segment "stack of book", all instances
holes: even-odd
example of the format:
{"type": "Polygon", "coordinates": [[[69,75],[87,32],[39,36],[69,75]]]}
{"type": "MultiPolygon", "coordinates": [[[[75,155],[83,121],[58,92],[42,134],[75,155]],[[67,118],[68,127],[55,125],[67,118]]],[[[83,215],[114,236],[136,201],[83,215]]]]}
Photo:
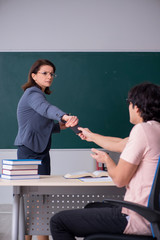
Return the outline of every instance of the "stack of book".
{"type": "Polygon", "coordinates": [[[1,178],[6,179],[12,180],[15,179],[35,179],[39,178],[38,171],[38,165],[42,164],[41,163],[41,160],[33,159],[5,159],[3,160],[2,161],[2,173],[1,178]]]}

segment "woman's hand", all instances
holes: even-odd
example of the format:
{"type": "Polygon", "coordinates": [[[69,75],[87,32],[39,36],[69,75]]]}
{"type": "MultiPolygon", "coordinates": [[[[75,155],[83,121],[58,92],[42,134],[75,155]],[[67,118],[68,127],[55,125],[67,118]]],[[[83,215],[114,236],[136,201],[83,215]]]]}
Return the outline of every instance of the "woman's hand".
{"type": "Polygon", "coordinates": [[[79,121],[80,120],[76,117],[78,116],[69,116],[65,114],[64,116],[63,114],[62,120],[65,121],[65,126],[66,128],[71,127],[73,127],[77,125],[79,121]]]}
{"type": "Polygon", "coordinates": [[[81,139],[84,140],[88,141],[89,142],[93,141],[92,137],[93,135],[93,133],[87,128],[78,127],[78,131],[79,130],[82,132],[78,134],[81,139]]]}
{"type": "Polygon", "coordinates": [[[65,125],[65,123],[59,122],[60,129],[63,130],[67,128],[65,125]]]}

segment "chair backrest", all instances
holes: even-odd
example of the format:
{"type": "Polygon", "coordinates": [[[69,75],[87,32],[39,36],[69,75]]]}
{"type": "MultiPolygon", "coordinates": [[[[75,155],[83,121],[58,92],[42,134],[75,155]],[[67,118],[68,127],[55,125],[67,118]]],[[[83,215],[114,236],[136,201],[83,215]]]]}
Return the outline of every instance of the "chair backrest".
{"type": "Polygon", "coordinates": [[[153,181],[151,190],[148,201],[148,207],[149,207],[154,210],[158,210],[159,212],[160,208],[160,156],[159,158],[155,174],[154,179],[153,181]]]}
{"type": "MultiPolygon", "coordinates": [[[[160,156],[157,164],[157,168],[156,169],[154,178],[151,190],[148,201],[148,207],[159,212],[160,212],[160,156]]],[[[159,226],[160,224],[156,224],[152,223],[151,226],[152,234],[154,238],[156,233],[157,237],[160,233],[160,226],[159,226]]]]}

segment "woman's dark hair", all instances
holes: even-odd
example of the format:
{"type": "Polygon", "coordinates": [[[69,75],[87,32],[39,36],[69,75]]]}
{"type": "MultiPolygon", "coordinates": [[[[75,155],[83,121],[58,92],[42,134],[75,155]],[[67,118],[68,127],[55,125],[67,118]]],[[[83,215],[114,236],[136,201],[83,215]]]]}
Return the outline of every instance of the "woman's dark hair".
{"type": "MultiPolygon", "coordinates": [[[[28,88],[32,87],[33,86],[38,86],[39,88],[41,87],[37,85],[33,78],[32,77],[32,73],[35,73],[36,74],[39,70],[41,66],[48,65],[52,67],[53,69],[54,74],[56,70],[56,69],[55,65],[51,62],[48,60],[44,59],[40,59],[36,61],[32,66],[29,72],[28,76],[28,80],[22,87],[22,88],[24,91],[28,88]]],[[[49,95],[51,92],[48,86],[45,90],[45,93],[49,95]]]]}
{"type": "Polygon", "coordinates": [[[135,105],[139,108],[141,116],[142,117],[144,122],[151,120],[154,120],[160,122],[160,86],[150,83],[144,83],[137,85],[130,90],[128,94],[128,102],[133,104],[134,107],[135,105]]]}

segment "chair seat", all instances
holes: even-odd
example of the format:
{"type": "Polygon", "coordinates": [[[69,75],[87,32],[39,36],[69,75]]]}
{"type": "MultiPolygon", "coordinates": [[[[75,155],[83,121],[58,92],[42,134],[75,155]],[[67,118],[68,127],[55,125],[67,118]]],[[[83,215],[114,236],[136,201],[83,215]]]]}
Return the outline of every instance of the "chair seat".
{"type": "Polygon", "coordinates": [[[155,240],[157,239],[151,236],[145,236],[135,235],[119,234],[118,235],[114,234],[107,234],[103,233],[105,234],[99,234],[91,235],[87,237],[84,238],[84,240],[155,240]]]}

